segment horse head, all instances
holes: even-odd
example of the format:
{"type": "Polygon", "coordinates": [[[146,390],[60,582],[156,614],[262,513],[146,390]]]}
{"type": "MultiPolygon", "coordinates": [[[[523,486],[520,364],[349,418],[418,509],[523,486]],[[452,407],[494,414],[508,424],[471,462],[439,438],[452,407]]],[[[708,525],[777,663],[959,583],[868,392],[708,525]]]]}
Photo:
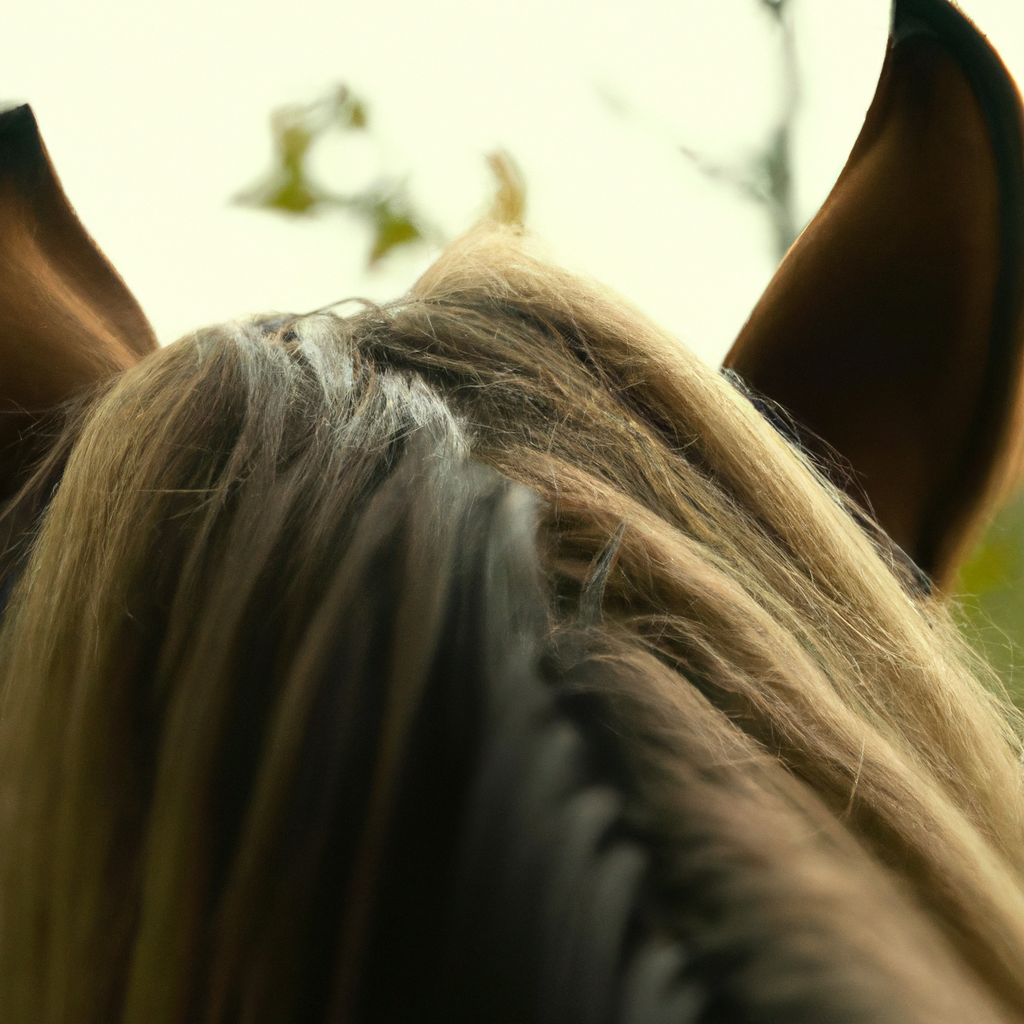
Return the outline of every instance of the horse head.
{"type": "Polygon", "coordinates": [[[947,0],[896,0],[885,66],[862,132],[830,197],[787,255],[726,360],[734,388],[620,299],[549,265],[515,229],[480,230],[455,243],[400,301],[350,315],[261,316],[194,333],[161,349],[136,301],[71,211],[26,106],[0,114],[0,885],[0,1015],[19,1024],[255,1020],[688,1022],[727,1020],[998,1022],[1024,1019],[1024,783],[1015,715],[987,689],[941,600],[974,536],[1019,477],[1024,366],[1024,148],[1020,97],[981,33],[947,0]]]}

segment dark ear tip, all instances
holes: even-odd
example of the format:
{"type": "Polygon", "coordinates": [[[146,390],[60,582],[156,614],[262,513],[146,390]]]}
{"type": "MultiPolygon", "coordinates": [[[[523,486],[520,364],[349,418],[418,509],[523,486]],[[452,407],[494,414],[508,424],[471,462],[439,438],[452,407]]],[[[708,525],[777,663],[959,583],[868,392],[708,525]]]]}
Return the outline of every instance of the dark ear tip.
{"type": "Polygon", "coordinates": [[[22,104],[0,110],[0,134],[4,134],[9,131],[19,131],[24,130],[24,126],[29,126],[30,130],[38,134],[35,118],[29,104],[22,104]]]}
{"type": "Polygon", "coordinates": [[[49,168],[49,162],[44,150],[35,117],[29,105],[23,104],[0,112],[0,180],[13,179],[21,183],[42,173],[46,174],[49,168]]]}
{"type": "Polygon", "coordinates": [[[910,36],[929,35],[938,39],[955,51],[959,51],[958,58],[961,63],[970,63],[971,51],[980,44],[981,48],[988,50],[987,41],[970,19],[950,0],[893,0],[891,9],[890,32],[890,46],[895,44],[910,36]]]}

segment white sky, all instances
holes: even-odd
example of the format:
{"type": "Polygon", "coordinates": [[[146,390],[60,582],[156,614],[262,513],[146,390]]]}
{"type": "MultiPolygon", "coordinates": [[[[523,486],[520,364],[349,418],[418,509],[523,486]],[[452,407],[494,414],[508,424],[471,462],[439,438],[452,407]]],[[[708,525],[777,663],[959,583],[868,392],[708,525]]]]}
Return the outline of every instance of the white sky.
{"type": "MultiPolygon", "coordinates": [[[[517,157],[529,185],[528,224],[548,240],[557,258],[618,288],[712,363],[720,360],[772,272],[771,240],[762,212],[702,178],[675,150],[681,142],[724,162],[741,158],[761,143],[779,106],[773,35],[755,0],[377,0],[288,0],[287,4],[233,0],[24,0],[4,10],[0,103],[31,102],[66,190],[85,224],[134,290],[164,342],[201,324],[263,309],[307,310],[353,294],[387,299],[404,291],[431,259],[427,251],[397,257],[372,274],[362,270],[369,237],[341,212],[303,222],[231,205],[231,197],[270,167],[269,111],[284,104],[312,100],[342,80],[367,99],[384,157],[343,139],[318,153],[317,168],[330,185],[361,187],[378,170],[405,176],[417,204],[451,236],[468,227],[489,202],[490,184],[482,154],[501,145],[517,157]],[[602,90],[618,95],[639,114],[630,121],[617,117],[600,98],[602,90]]],[[[841,169],[871,97],[884,54],[889,0],[794,0],[805,95],[798,127],[796,170],[801,214],[810,217],[841,169]]],[[[966,0],[962,4],[1024,82],[1024,1],[966,0]]]]}

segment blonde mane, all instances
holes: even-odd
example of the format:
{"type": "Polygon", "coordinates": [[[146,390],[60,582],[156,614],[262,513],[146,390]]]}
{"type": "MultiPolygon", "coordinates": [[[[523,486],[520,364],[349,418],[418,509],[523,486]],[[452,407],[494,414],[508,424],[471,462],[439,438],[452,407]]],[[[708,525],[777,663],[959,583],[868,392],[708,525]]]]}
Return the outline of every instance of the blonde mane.
{"type": "MultiPolygon", "coordinates": [[[[25,539],[24,564],[0,631],[0,894],[0,1020],[16,1022],[234,1020],[225,981],[251,951],[247,923],[271,882],[288,797],[313,712],[302,683],[327,659],[337,592],[367,510],[415,440],[422,465],[456,469],[472,459],[538,494],[537,544],[556,634],[574,635],[586,582],[618,533],[602,591],[600,625],[589,627],[593,671],[579,686],[599,702],[634,776],[666,910],[659,926],[697,950],[733,941],[715,915],[724,906],[774,939],[779,959],[824,956],[848,986],[894,999],[908,1020],[1024,1020],[1024,803],[1019,719],[959,637],[939,599],[914,592],[888,548],[861,528],[846,499],[729,384],[617,296],[552,266],[520,232],[486,226],[451,246],[403,300],[354,314],[256,319],[193,334],[145,359],[70,411],[65,432],[6,514],[50,502],[25,539]],[[673,877],[697,870],[730,871],[728,885],[704,917],[673,903],[673,877]],[[217,817],[222,758],[235,756],[245,777],[233,822],[217,817]]],[[[418,704],[397,670],[381,684],[403,723],[418,704]]],[[[275,978],[274,941],[288,941],[287,914],[270,929],[258,963],[275,978]]],[[[391,759],[412,756],[404,724],[380,740],[391,759]]],[[[751,958],[749,986],[772,990],[770,960],[751,958]]],[[[258,1020],[291,1020],[298,1004],[281,998],[258,1020]]],[[[371,831],[375,796],[351,828],[371,831]]],[[[420,513],[441,530],[443,509],[420,513]]]]}

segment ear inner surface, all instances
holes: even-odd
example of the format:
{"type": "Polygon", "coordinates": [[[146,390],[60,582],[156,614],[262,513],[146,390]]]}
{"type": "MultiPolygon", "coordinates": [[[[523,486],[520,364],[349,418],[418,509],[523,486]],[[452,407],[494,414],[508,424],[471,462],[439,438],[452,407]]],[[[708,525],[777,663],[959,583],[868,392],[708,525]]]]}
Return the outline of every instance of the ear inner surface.
{"type": "Polygon", "coordinates": [[[979,32],[944,0],[897,0],[890,45],[878,89],[851,157],[823,208],[790,251],[726,360],[752,387],[783,405],[815,436],[850,461],[856,478],[852,492],[861,487],[883,528],[941,585],[946,585],[982,519],[1013,473],[1021,374],[1022,242],[1024,235],[1024,174],[1020,103],[1011,79],[979,32]]]}

